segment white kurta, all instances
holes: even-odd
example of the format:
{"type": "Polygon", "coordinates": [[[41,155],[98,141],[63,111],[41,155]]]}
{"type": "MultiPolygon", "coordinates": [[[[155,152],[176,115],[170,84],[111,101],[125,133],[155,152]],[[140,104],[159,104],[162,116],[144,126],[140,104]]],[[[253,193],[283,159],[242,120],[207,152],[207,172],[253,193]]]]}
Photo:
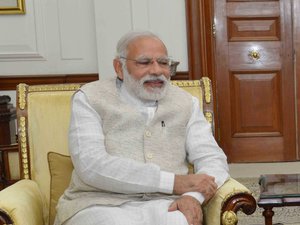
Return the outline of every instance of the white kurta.
{"type": "MultiPolygon", "coordinates": [[[[86,97],[83,92],[79,91],[74,95],[73,99],[69,138],[70,155],[80,155],[80,158],[72,157],[73,163],[76,169],[76,165],[87,166],[82,175],[88,180],[89,185],[95,185],[97,188],[101,182],[105,182],[107,186],[111,185],[110,191],[114,191],[114,187],[115,181],[120,184],[125,193],[135,184],[139,186],[139,190],[143,192],[143,185],[147,193],[148,176],[151,180],[156,172],[157,168],[152,169],[156,171],[151,174],[151,165],[138,163],[124,163],[127,159],[113,157],[107,154],[104,143],[105,139],[102,129],[102,121],[100,115],[90,106],[86,97]],[[115,172],[121,169],[123,174],[127,174],[124,178],[115,172]],[[139,170],[138,177],[136,172],[134,177],[130,176],[131,172],[139,170]],[[92,162],[90,157],[86,160],[85,155],[92,155],[92,162]],[[109,167],[103,166],[109,162],[109,167]],[[89,167],[90,164],[98,166],[89,167]],[[81,152],[85,154],[77,154],[81,152]]],[[[205,173],[214,177],[219,187],[223,184],[228,177],[228,168],[226,157],[223,152],[218,146],[212,134],[210,125],[206,120],[202,112],[199,107],[199,102],[197,98],[193,97],[193,109],[191,117],[187,126],[186,139],[186,148],[187,158],[189,162],[194,164],[195,173],[205,173]]],[[[170,224],[174,224],[173,218],[181,224],[186,224],[185,218],[183,216],[183,223],[180,222],[182,215],[181,213],[168,213],[167,210],[170,200],[156,200],[151,203],[126,203],[119,207],[113,207],[93,206],[78,213],[66,223],[67,225],[74,224],[83,224],[75,221],[80,221],[81,217],[86,225],[99,224],[134,224],[138,225],[153,224],[166,224],[168,219],[170,224]],[[116,222],[116,218],[108,219],[107,215],[118,216],[120,223],[116,222]],[[132,218],[132,221],[125,222],[126,218],[132,218]],[[91,215],[95,216],[100,218],[91,219],[91,215]],[[124,213],[124,218],[120,219],[122,212],[124,213]],[[129,212],[133,212],[131,216],[126,216],[129,212]],[[103,209],[106,213],[106,215],[102,214],[103,209]],[[149,220],[149,223],[141,222],[149,220]],[[136,219],[141,216],[143,219],[136,219]],[[100,223],[103,220],[107,222],[100,223]],[[158,220],[163,223],[157,223],[158,220]],[[132,215],[136,213],[136,217],[132,215]]],[[[157,106],[155,101],[146,103],[142,102],[130,95],[121,84],[119,90],[122,101],[123,101],[135,108],[144,116],[148,124],[154,116],[157,106]]],[[[155,179],[160,181],[157,187],[157,192],[171,194],[173,189],[175,174],[161,170],[159,174],[155,179]]],[[[193,196],[201,203],[205,200],[201,193],[194,192],[184,193],[193,196]]]]}

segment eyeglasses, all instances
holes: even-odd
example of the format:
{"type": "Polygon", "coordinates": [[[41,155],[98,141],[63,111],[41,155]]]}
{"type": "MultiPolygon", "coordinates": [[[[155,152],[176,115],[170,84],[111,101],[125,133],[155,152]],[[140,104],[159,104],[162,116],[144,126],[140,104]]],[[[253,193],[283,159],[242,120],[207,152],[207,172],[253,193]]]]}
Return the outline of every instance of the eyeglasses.
{"type": "Polygon", "coordinates": [[[176,62],[171,60],[171,59],[166,57],[162,57],[154,59],[155,58],[149,58],[145,57],[145,58],[132,59],[124,57],[120,57],[120,58],[131,61],[134,61],[137,67],[144,68],[146,68],[150,66],[156,61],[157,63],[161,68],[168,69],[175,64],[176,64],[176,62]]]}

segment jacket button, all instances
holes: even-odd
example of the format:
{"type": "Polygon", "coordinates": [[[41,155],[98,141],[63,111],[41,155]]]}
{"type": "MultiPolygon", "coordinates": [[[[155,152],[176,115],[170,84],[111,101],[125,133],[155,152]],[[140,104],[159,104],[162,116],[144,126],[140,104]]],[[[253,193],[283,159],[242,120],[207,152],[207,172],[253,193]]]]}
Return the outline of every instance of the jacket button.
{"type": "Polygon", "coordinates": [[[148,159],[152,159],[153,158],[153,154],[151,153],[147,153],[146,156],[148,159]]]}
{"type": "Polygon", "coordinates": [[[145,133],[146,137],[151,137],[152,133],[150,131],[146,131],[145,133]]]}

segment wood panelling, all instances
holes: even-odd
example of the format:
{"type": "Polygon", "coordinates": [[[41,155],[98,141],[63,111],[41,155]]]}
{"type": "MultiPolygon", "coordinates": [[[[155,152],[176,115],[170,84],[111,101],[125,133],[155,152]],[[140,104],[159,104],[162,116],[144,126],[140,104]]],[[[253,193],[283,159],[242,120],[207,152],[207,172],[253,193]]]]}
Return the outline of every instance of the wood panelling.
{"type": "Polygon", "coordinates": [[[292,39],[291,2],[283,0],[279,1],[262,1],[258,2],[246,1],[239,1],[229,2],[225,0],[218,0],[215,13],[216,17],[216,73],[217,93],[220,127],[220,144],[226,153],[230,162],[260,162],[289,161],[297,159],[296,153],[294,97],[294,80],[292,56],[293,52],[292,39]]]}
{"type": "Polygon", "coordinates": [[[228,43],[229,64],[229,68],[231,71],[250,70],[256,70],[258,69],[267,70],[270,68],[278,70],[281,68],[282,64],[281,59],[282,59],[281,54],[282,53],[281,48],[281,44],[279,41],[259,42],[248,42],[242,41],[244,42],[232,42],[228,43]],[[256,59],[251,56],[252,51],[259,53],[258,59],[256,59]]]}
{"type": "Polygon", "coordinates": [[[228,41],[253,41],[274,40],[280,40],[280,22],[279,17],[267,18],[259,18],[228,18],[228,41]]]}
{"type": "MultiPolygon", "coordinates": [[[[216,22],[215,33],[215,39],[212,44],[215,52],[211,54],[216,56],[212,63],[215,68],[215,81],[213,78],[213,84],[216,89],[218,116],[218,127],[219,131],[218,142],[224,150],[230,162],[266,162],[300,160],[300,120],[295,118],[300,116],[300,79],[298,79],[300,73],[299,58],[300,40],[300,20],[298,15],[300,11],[300,1],[296,0],[216,0],[212,1],[198,0],[187,1],[188,10],[186,11],[187,21],[195,21],[188,24],[188,34],[205,35],[201,32],[204,26],[200,21],[206,21],[202,18],[207,16],[199,6],[203,5],[207,2],[214,2],[213,16],[216,22]],[[295,94],[297,99],[297,114],[295,114],[295,94]],[[193,4],[194,9],[188,9],[193,4]],[[296,134],[298,138],[296,149],[296,134]]],[[[206,57],[201,50],[201,42],[203,37],[196,37],[188,39],[193,58],[206,57]]],[[[199,64],[190,64],[195,67],[199,64]]],[[[195,71],[193,67],[189,70],[195,71]]]]}
{"type": "MultiPolygon", "coordinates": [[[[298,142],[298,147],[297,156],[299,160],[300,158],[300,118],[299,120],[300,112],[300,62],[300,17],[298,16],[294,16],[293,19],[293,32],[294,30],[293,36],[293,40],[294,40],[293,44],[295,52],[294,53],[294,61],[295,73],[297,77],[296,80],[296,87],[297,87],[296,91],[296,95],[297,101],[296,102],[298,119],[297,122],[298,134],[297,132],[298,142]]],[[[293,11],[296,12],[300,12],[300,1],[294,1],[293,4],[293,11]]]]}
{"type": "MultiPolygon", "coordinates": [[[[68,83],[86,83],[94,81],[99,79],[97,74],[66,74],[64,75],[35,75],[13,76],[0,76],[0,91],[3,90],[15,90],[17,85],[20,83],[25,83],[29,85],[51,84],[68,83]]],[[[172,80],[188,80],[189,76],[188,72],[184,71],[180,71],[182,72],[176,72],[176,75],[172,77],[172,80]]]]}
{"type": "Polygon", "coordinates": [[[213,21],[213,14],[214,6],[213,1],[202,1],[186,0],[186,10],[188,47],[189,75],[189,79],[198,79],[204,76],[208,76],[211,80],[215,80],[214,77],[215,72],[214,67],[214,54],[213,21]]]}
{"type": "Polygon", "coordinates": [[[35,75],[13,76],[0,76],[0,91],[3,90],[15,90],[17,85],[20,83],[25,83],[30,85],[37,84],[46,84],[67,83],[85,83],[93,81],[98,80],[98,74],[67,74],[63,75],[35,75]]]}
{"type": "Polygon", "coordinates": [[[289,161],[295,159],[288,155],[289,152],[285,153],[284,150],[285,146],[284,145],[284,137],[260,137],[242,138],[238,137],[240,138],[235,138],[234,142],[232,142],[232,148],[235,152],[230,154],[230,162],[268,162],[285,161],[289,161]],[[256,146],[261,146],[259,147],[256,146]]]}
{"type": "MultiPolygon", "coordinates": [[[[227,0],[227,2],[260,2],[263,0],[227,0]]],[[[280,1],[278,0],[264,0],[264,2],[273,1],[280,1]]]]}
{"type": "Polygon", "coordinates": [[[236,72],[231,74],[231,108],[232,118],[236,118],[232,122],[232,137],[241,137],[282,136],[282,123],[280,109],[281,109],[280,90],[280,75],[278,71],[261,71],[255,74],[252,70],[250,73],[244,71],[242,72],[236,72]]]}
{"type": "Polygon", "coordinates": [[[243,2],[239,1],[233,2],[229,2],[225,5],[227,17],[261,17],[262,15],[265,17],[278,17],[280,14],[280,5],[278,1],[264,1],[262,0],[258,2],[253,3],[253,1],[246,0],[243,2]]]}
{"type": "MultiPolygon", "coordinates": [[[[214,102],[216,102],[216,90],[215,67],[215,40],[214,36],[215,34],[214,11],[214,1],[198,0],[185,0],[186,12],[186,18],[188,53],[188,60],[189,64],[188,79],[198,79],[202,77],[202,76],[206,76],[210,78],[212,82],[212,89],[214,98],[214,102]]],[[[215,126],[218,127],[218,115],[217,106],[215,103],[214,108],[215,126]]],[[[216,139],[218,139],[219,133],[218,129],[215,130],[216,139]]]]}
{"type": "Polygon", "coordinates": [[[189,72],[187,71],[184,71],[180,72],[176,72],[176,75],[171,78],[173,80],[189,80],[190,76],[189,78],[189,72]]]}

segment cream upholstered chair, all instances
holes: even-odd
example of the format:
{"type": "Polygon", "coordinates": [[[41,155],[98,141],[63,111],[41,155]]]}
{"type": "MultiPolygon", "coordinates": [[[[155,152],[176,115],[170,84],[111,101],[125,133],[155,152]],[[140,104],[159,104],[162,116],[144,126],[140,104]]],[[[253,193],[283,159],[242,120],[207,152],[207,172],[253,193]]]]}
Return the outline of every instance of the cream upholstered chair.
{"type": "MultiPolygon", "coordinates": [[[[0,224],[29,225],[52,225],[55,215],[55,207],[58,199],[68,185],[73,167],[72,163],[68,154],[68,130],[70,118],[70,108],[71,96],[76,90],[80,88],[80,84],[52,85],[37,85],[29,86],[25,84],[20,84],[17,88],[17,113],[21,175],[22,179],[13,185],[5,189],[0,192],[0,224]]],[[[230,224],[235,224],[237,219],[236,213],[239,209],[248,214],[253,213],[256,207],[256,202],[248,189],[233,179],[229,179],[217,192],[215,196],[204,206],[205,220],[205,225],[230,224]]],[[[205,115],[211,122],[213,121],[212,100],[210,85],[210,81],[207,77],[200,80],[194,81],[173,81],[173,84],[181,87],[200,99],[201,105],[205,115]]]]}

